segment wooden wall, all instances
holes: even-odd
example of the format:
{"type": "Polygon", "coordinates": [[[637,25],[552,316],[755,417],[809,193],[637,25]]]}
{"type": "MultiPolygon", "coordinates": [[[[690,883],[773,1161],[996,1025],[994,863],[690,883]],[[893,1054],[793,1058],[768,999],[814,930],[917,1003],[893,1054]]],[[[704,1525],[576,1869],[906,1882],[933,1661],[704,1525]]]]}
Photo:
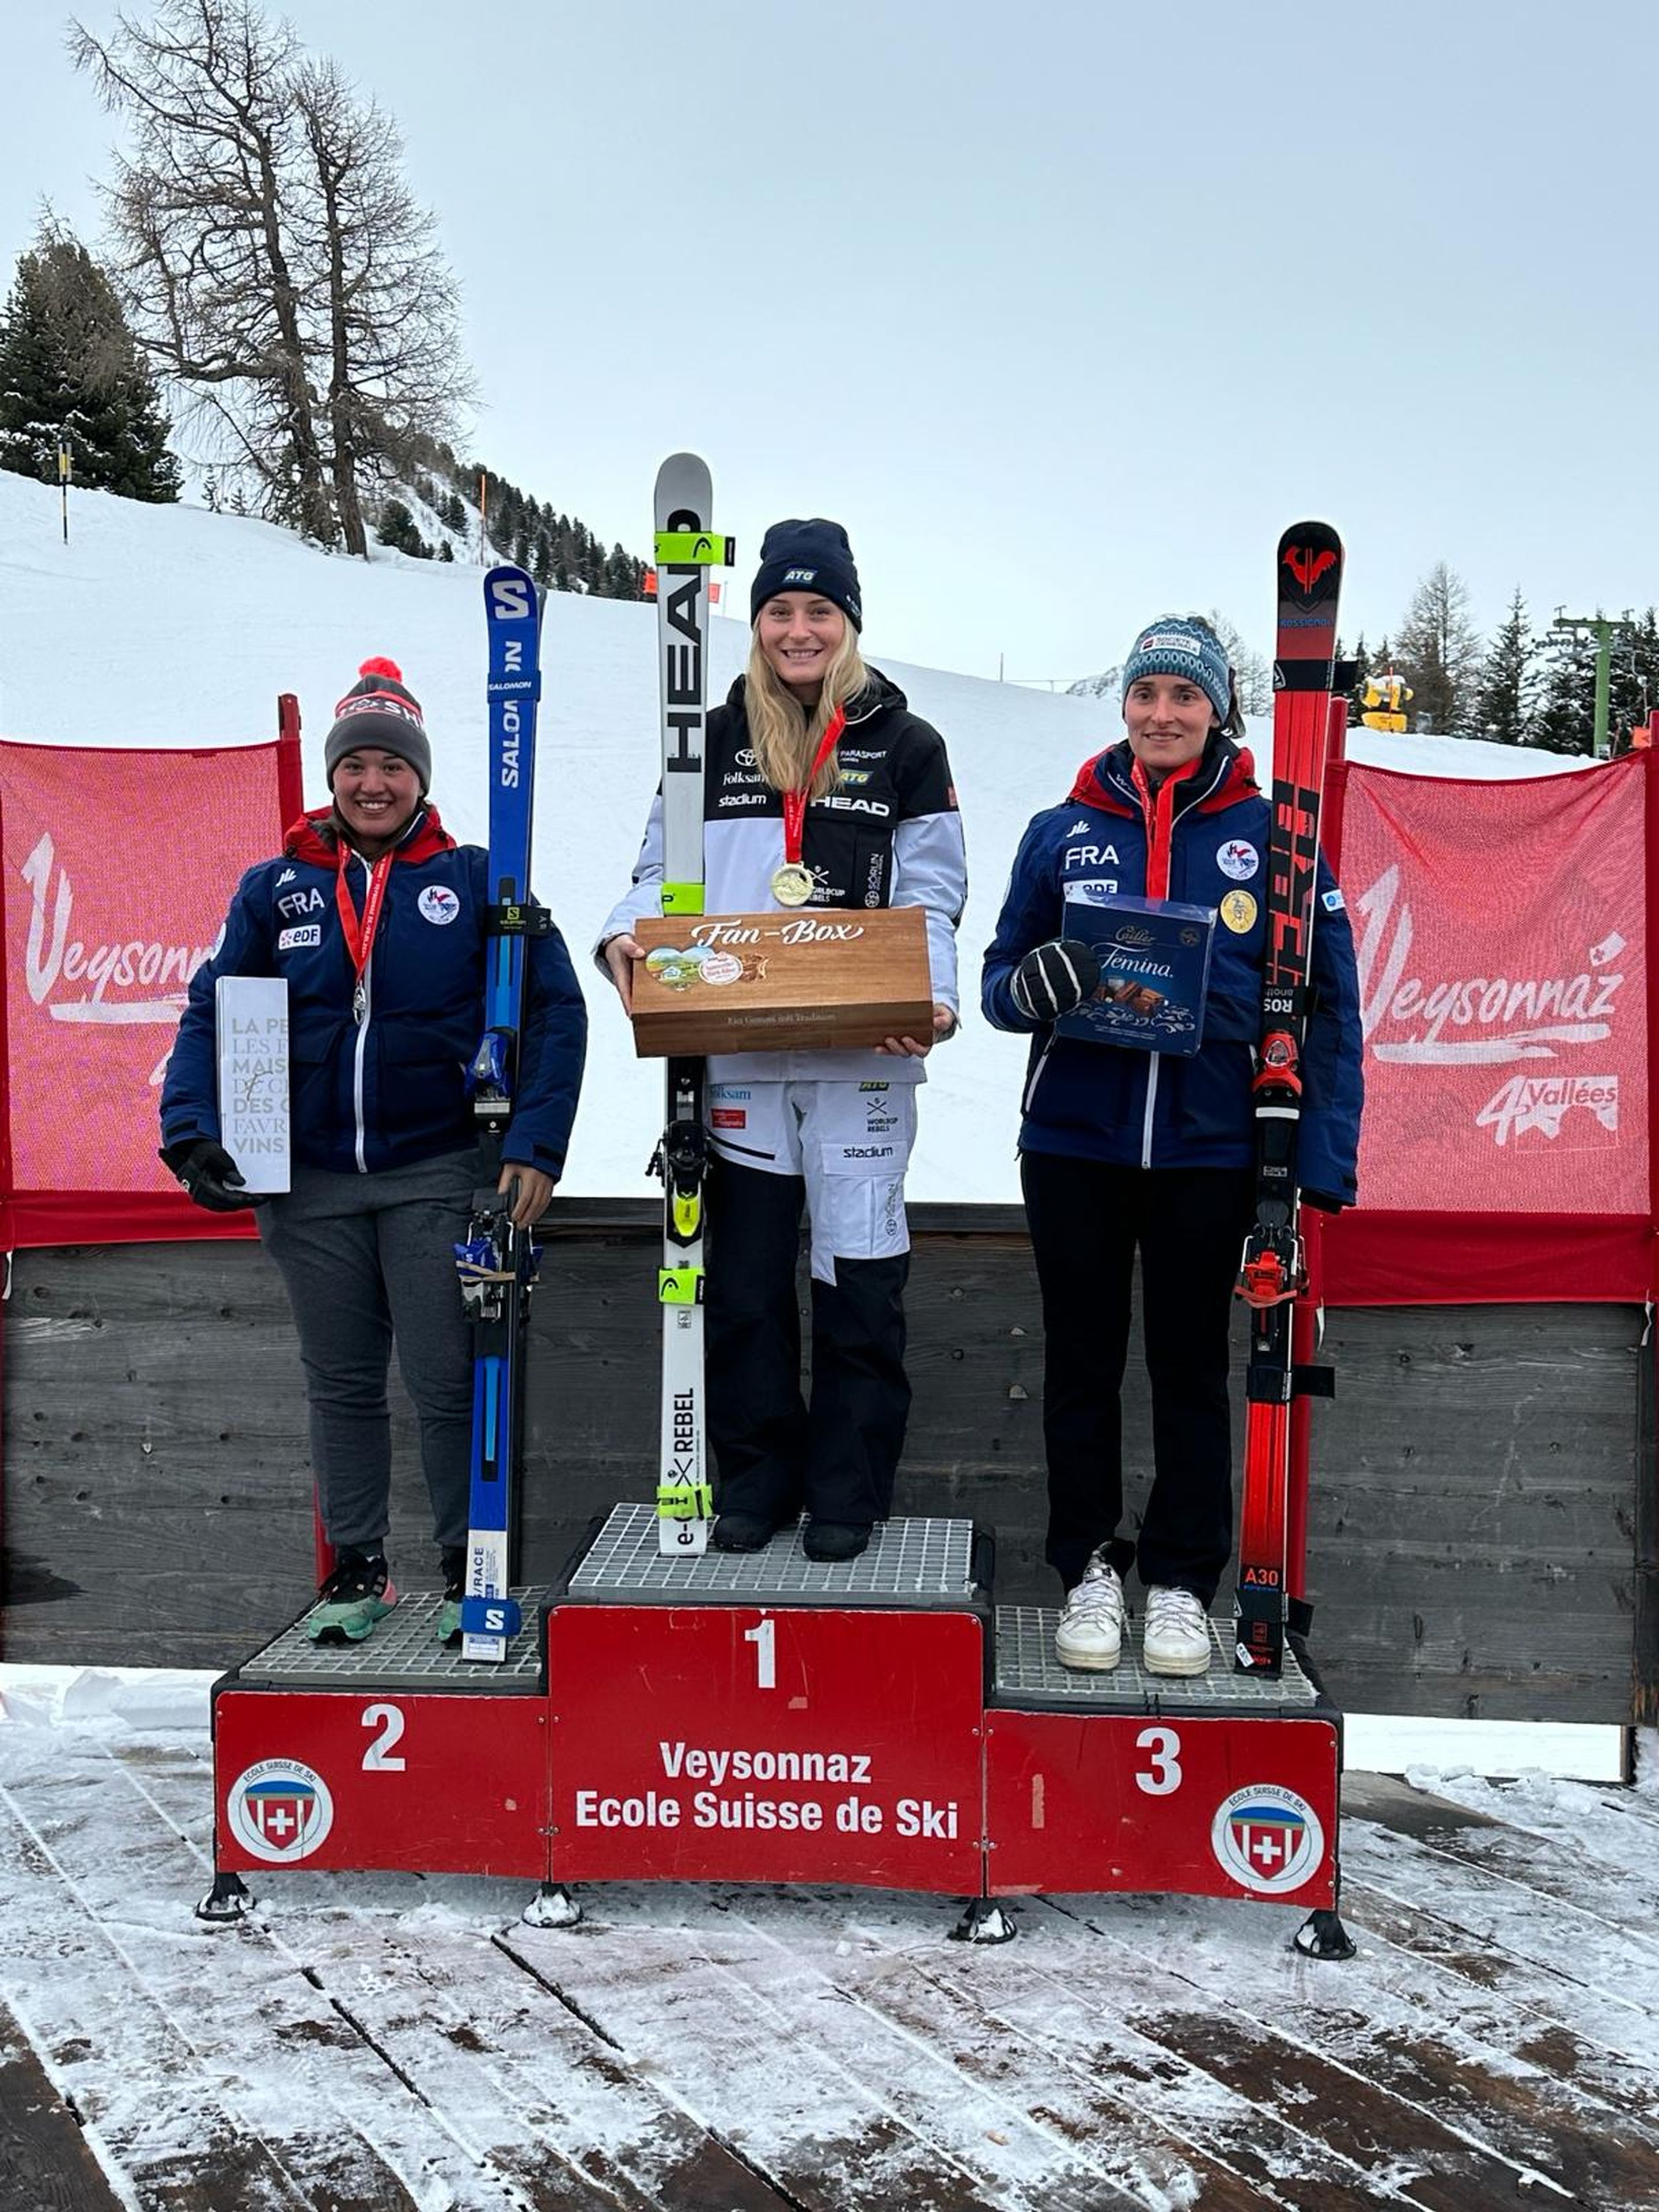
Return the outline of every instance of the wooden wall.
{"type": "MultiPolygon", "coordinates": [[[[1339,1368],[1339,1397],[1316,1407],[1310,1586],[1318,1608],[1312,1647],[1337,1702],[1357,1711],[1617,1723],[1652,1709],[1659,1620],[1650,1359],[1635,1308],[1531,1307],[1342,1310],[1329,1316],[1325,1352],[1339,1368]]],[[[205,1243],[20,1252],[5,1322],[3,1549],[0,1656],[19,1661],[221,1666],[246,1655],[304,1605],[312,1575],[309,1484],[299,1365],[279,1280],[258,1246],[205,1243]]],[[[904,1510],[970,1516],[996,1534],[1000,1599],[1054,1601],[1053,1578],[1042,1563],[1041,1330],[1028,1253],[1017,1209],[919,1206],[909,1310],[915,1403],[899,1501],[904,1510]]],[[[647,1498],[654,1480],[657,1337],[654,1217],[647,1203],[562,1206],[534,1315],[524,1551],[527,1579],[551,1574],[592,1520],[618,1498],[647,1498]]],[[[432,1557],[407,1408],[397,1393],[398,1483],[393,1560],[408,1581],[426,1581],[432,1557]]],[[[1145,1385],[1132,1361],[1125,1414],[1132,1465],[1146,1437],[1145,1385]]]]}

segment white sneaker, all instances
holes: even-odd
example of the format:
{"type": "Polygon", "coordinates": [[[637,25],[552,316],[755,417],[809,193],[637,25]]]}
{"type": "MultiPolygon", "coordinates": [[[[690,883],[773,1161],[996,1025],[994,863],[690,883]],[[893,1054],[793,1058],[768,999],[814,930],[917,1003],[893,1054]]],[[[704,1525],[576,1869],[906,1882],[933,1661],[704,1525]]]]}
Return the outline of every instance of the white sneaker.
{"type": "Polygon", "coordinates": [[[1195,1595],[1182,1589],[1152,1586],[1147,1592],[1143,1648],[1143,1661],[1148,1674],[1189,1677],[1206,1672],[1211,1660],[1211,1642],[1206,1610],[1195,1595]]]}
{"type": "Polygon", "coordinates": [[[1091,1557],[1080,1583],[1068,1593],[1055,1637],[1055,1656],[1062,1666],[1080,1670],[1108,1670],[1118,1664],[1125,1612],[1124,1591],[1118,1574],[1097,1552],[1091,1557]]]}

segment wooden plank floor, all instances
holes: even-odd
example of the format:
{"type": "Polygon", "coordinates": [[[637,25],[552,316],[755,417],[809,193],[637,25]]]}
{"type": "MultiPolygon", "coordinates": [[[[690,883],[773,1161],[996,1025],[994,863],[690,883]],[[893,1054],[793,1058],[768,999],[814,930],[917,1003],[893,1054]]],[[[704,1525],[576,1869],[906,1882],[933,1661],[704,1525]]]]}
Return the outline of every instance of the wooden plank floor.
{"type": "Polygon", "coordinates": [[[1651,1915],[1659,1794],[1562,1784],[1441,1784],[1437,1795],[1370,1777],[1349,1778],[1343,1832],[1354,1961],[1322,1965],[1287,1948],[1299,1911],[1246,1902],[1083,1897],[1021,1904],[1019,1941],[1000,1949],[949,1943],[950,1902],[878,1893],[629,1886],[587,1892],[583,1926],[565,1933],[523,1926],[521,1885],[386,1876],[270,1875],[251,1923],[211,1931],[191,1917],[209,1876],[210,1776],[204,1741],[184,1729],[140,1734],[114,1726],[0,1727],[0,2206],[54,2212],[1081,2212],[1422,2208],[1422,2212],[1511,2212],[1518,2203],[1659,2212],[1659,1938],[1651,1915]]]}

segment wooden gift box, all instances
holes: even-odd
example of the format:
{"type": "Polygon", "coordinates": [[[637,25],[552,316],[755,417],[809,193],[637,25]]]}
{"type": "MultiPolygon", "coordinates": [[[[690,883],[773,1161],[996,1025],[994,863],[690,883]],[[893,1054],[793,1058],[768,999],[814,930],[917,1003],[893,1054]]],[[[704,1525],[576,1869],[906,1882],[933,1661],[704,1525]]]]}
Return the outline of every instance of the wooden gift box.
{"type": "Polygon", "coordinates": [[[891,1036],[925,1040],[932,1035],[933,997],[923,911],[915,906],[883,909],[802,908],[726,916],[647,918],[633,929],[647,957],[635,963],[632,1018],[638,1057],[873,1046],[891,1036]]]}

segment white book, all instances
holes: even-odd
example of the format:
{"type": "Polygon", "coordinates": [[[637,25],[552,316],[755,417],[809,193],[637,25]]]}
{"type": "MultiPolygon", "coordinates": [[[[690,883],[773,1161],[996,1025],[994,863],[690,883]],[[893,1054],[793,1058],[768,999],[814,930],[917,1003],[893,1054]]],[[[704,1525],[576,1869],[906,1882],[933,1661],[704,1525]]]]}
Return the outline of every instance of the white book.
{"type": "Polygon", "coordinates": [[[285,1193],[290,1188],[288,985],[283,978],[222,976],[216,981],[216,1017],[218,1060],[218,1088],[222,1140],[251,1193],[285,1193]]]}

